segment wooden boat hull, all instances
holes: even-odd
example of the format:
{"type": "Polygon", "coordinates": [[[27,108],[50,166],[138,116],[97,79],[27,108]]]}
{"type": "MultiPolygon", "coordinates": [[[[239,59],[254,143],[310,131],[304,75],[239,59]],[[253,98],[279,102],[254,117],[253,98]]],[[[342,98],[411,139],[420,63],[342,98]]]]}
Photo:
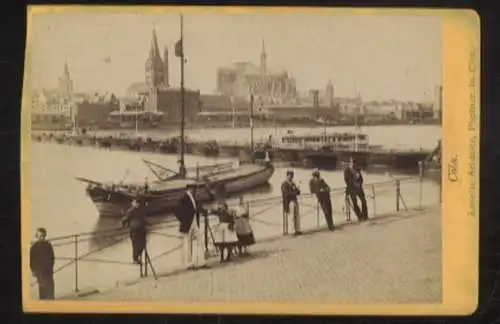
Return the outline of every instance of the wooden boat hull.
{"type": "MultiPolygon", "coordinates": [[[[227,195],[234,195],[267,184],[269,180],[274,173],[274,167],[269,163],[264,165],[255,165],[246,172],[234,172],[234,176],[229,175],[221,176],[217,174],[208,178],[208,182],[212,187],[223,186],[227,195]]],[[[95,187],[87,188],[87,193],[97,208],[100,217],[111,217],[115,218],[123,216],[125,212],[130,206],[133,195],[124,191],[119,191],[112,188],[104,188],[99,186],[95,187]]],[[[179,186],[159,192],[155,192],[139,194],[137,196],[143,198],[145,205],[145,213],[150,216],[171,212],[186,190],[185,185],[179,186]]],[[[201,202],[209,202],[212,196],[207,188],[203,188],[197,191],[201,202]]],[[[245,166],[240,167],[245,169],[245,166]]]]}

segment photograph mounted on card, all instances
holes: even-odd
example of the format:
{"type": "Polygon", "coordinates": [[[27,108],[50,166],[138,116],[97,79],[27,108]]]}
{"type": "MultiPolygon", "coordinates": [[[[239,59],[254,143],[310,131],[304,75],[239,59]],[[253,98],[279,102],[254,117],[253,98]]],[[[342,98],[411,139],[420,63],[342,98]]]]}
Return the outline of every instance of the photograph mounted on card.
{"type": "Polygon", "coordinates": [[[475,12],[463,10],[220,7],[62,6],[29,6],[22,110],[22,219],[23,305],[25,312],[277,314],[408,314],[470,314],[477,308],[478,260],[479,18],[475,12]]]}

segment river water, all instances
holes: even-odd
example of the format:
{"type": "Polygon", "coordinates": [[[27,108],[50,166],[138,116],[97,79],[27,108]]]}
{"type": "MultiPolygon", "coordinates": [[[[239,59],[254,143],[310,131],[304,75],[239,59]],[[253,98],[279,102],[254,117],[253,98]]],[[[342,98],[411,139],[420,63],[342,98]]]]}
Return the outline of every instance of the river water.
{"type": "MultiPolygon", "coordinates": [[[[32,237],[37,227],[46,227],[50,238],[82,232],[100,231],[118,227],[118,221],[114,219],[100,219],[94,206],[85,193],[85,184],[77,181],[73,177],[78,176],[105,182],[119,180],[143,182],[145,177],[154,178],[141,159],[146,159],[175,169],[177,156],[152,153],[140,153],[46,143],[31,142],[29,165],[29,197],[30,205],[28,218],[32,237]]],[[[138,276],[138,267],[130,264],[130,244],[127,240],[93,256],[94,262],[79,262],[79,287],[113,285],[115,281],[138,276]],[[115,260],[107,263],[99,260],[115,260]]],[[[368,197],[375,195],[376,199],[368,199],[370,214],[384,214],[395,210],[395,194],[394,179],[403,178],[407,176],[385,172],[364,174],[368,197]],[[387,184],[370,186],[382,182],[387,184]]],[[[372,140],[386,138],[386,143],[393,145],[403,141],[412,148],[428,145],[431,149],[439,138],[439,132],[427,126],[409,127],[401,130],[400,135],[393,131],[400,126],[391,126],[388,130],[383,127],[370,130],[374,135],[370,135],[372,140]]],[[[439,185],[429,180],[416,179],[401,182],[401,191],[405,204],[410,208],[420,205],[430,205],[437,204],[439,200],[439,185]]],[[[276,199],[271,205],[251,206],[251,214],[260,214],[259,218],[252,223],[257,240],[277,235],[282,231],[280,201],[276,199]]],[[[286,169],[278,167],[268,186],[257,189],[245,195],[246,201],[255,198],[275,197],[280,195],[280,185],[285,176],[286,169]]],[[[176,246],[177,240],[168,240],[160,234],[176,235],[176,228],[158,230],[158,235],[150,239],[150,254],[160,256],[164,251],[176,246]]],[[[74,287],[75,277],[74,266],[69,266],[56,275],[56,289],[59,296],[69,293],[74,287]]],[[[317,213],[315,199],[307,198],[310,200],[301,202],[304,215],[311,214],[303,219],[303,228],[312,228],[323,222],[322,215],[317,213]]],[[[90,238],[79,243],[78,250],[79,255],[104,247],[117,238],[105,239],[90,234],[90,238]]],[[[234,161],[229,158],[207,158],[196,156],[186,156],[186,164],[190,166],[234,161]]],[[[343,177],[341,171],[323,171],[322,175],[332,188],[343,187],[343,177]]],[[[340,193],[333,197],[336,224],[344,221],[344,195],[340,193]]],[[[295,169],[296,180],[306,193],[311,170],[303,169],[295,169]]],[[[55,248],[57,257],[74,257],[74,246],[69,244],[55,248]]],[[[202,136],[206,139],[212,138],[213,129],[208,131],[188,131],[188,136],[202,136]]],[[[244,138],[245,134],[230,128],[224,138],[244,138]]],[[[177,255],[163,265],[168,268],[178,263],[181,257],[177,255]]],[[[154,217],[153,223],[168,219],[164,216],[154,217]]],[[[56,268],[63,265],[69,260],[57,260],[56,268]]],[[[259,130],[262,135],[266,134],[266,130],[259,130]]]]}

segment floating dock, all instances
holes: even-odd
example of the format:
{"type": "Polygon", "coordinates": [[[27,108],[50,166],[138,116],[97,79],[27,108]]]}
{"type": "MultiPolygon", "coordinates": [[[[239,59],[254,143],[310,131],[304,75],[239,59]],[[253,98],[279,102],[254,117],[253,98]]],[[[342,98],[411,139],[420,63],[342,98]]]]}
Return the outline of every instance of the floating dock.
{"type": "MultiPolygon", "coordinates": [[[[233,142],[218,142],[214,140],[208,140],[204,142],[186,141],[186,153],[208,157],[233,157],[243,159],[253,155],[253,158],[262,159],[268,151],[272,162],[287,162],[294,166],[337,170],[353,156],[360,168],[382,167],[399,170],[407,170],[419,171],[418,162],[426,160],[435,150],[389,150],[378,147],[361,151],[348,150],[334,151],[307,149],[290,149],[277,146],[273,147],[264,143],[256,143],[253,152],[249,144],[233,142]]],[[[154,152],[166,154],[178,154],[180,147],[180,138],[176,137],[168,138],[157,138],[134,136],[99,136],[91,134],[83,134],[73,135],[65,133],[45,133],[33,132],[32,140],[40,142],[52,142],[80,146],[88,146],[142,152],[154,152]]]]}

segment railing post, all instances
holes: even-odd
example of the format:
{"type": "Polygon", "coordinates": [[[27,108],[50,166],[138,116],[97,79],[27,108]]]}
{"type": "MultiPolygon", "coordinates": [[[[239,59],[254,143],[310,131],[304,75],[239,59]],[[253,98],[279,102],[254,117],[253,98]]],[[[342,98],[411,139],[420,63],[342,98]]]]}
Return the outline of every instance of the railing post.
{"type": "MultiPolygon", "coordinates": [[[[283,236],[287,235],[288,233],[288,216],[283,207],[282,205],[282,209],[283,225],[283,236]]],[[[282,202],[283,204],[283,201],[282,202]]]]}
{"type": "Polygon", "coordinates": [[[209,229],[208,216],[208,212],[204,212],[204,236],[205,254],[208,258],[209,248],[208,250],[209,242],[209,234],[208,236],[209,229]]]}
{"type": "Polygon", "coordinates": [[[79,258],[78,248],[78,234],[74,235],[74,254],[75,274],[75,279],[74,277],[75,283],[74,281],[75,287],[75,292],[79,292],[79,281],[78,283],[79,266],[78,262],[79,258]]]}
{"type": "Polygon", "coordinates": [[[395,182],[396,186],[396,211],[399,212],[400,210],[400,180],[396,180],[395,182]]]}
{"type": "Polygon", "coordinates": [[[371,188],[373,199],[373,214],[375,217],[376,213],[376,200],[375,185],[373,184],[372,183],[371,188]]]}
{"type": "Polygon", "coordinates": [[[144,271],[145,273],[144,269],[144,265],[142,261],[142,253],[139,257],[139,262],[140,274],[140,278],[143,278],[145,276],[144,271]]]}
{"type": "Polygon", "coordinates": [[[320,211],[320,204],[318,200],[317,201],[316,209],[317,219],[317,228],[321,227],[320,226],[320,215],[319,217],[320,211]]]}
{"type": "Polygon", "coordinates": [[[418,162],[419,168],[419,195],[418,208],[421,209],[422,207],[422,200],[423,190],[422,185],[423,187],[424,166],[424,161],[420,161],[418,162]]]}
{"type": "Polygon", "coordinates": [[[350,208],[349,197],[347,191],[346,191],[344,195],[345,209],[345,215],[346,221],[350,221],[351,220],[351,216],[350,213],[351,212],[350,208]]]}

